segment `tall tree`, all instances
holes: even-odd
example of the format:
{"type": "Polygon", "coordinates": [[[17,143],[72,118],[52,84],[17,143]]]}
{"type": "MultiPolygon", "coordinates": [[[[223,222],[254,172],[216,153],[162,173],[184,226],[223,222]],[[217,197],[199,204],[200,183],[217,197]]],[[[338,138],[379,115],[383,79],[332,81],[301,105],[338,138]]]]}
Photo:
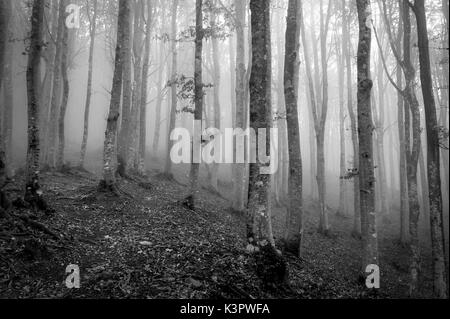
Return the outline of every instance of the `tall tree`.
{"type": "MultiPolygon", "coordinates": [[[[257,154],[261,156],[261,148],[270,155],[270,129],[272,120],[271,99],[271,45],[270,22],[270,1],[250,0],[252,35],[252,65],[250,81],[250,128],[256,132],[260,129],[266,129],[265,145],[259,144],[256,148],[257,154]]],[[[269,203],[270,181],[269,175],[263,174],[262,170],[267,169],[270,163],[263,164],[258,159],[255,163],[250,163],[250,170],[248,196],[247,231],[247,239],[250,250],[263,246],[270,245],[274,246],[275,244],[272,232],[271,215],[269,203]]]]}
{"type": "Polygon", "coordinates": [[[68,28],[64,27],[62,43],[61,64],[61,69],[63,88],[62,98],[59,115],[58,122],[58,145],[56,166],[59,170],[63,167],[64,163],[65,136],[65,117],[68,104],[69,93],[70,87],[69,89],[68,71],[69,37],[68,28]]]}
{"type": "Polygon", "coordinates": [[[415,84],[416,73],[411,56],[411,32],[410,9],[407,0],[401,2],[400,12],[403,28],[403,58],[401,58],[395,44],[394,38],[391,32],[387,16],[386,4],[384,0],[382,10],[392,52],[398,63],[401,67],[405,78],[405,86],[403,89],[393,80],[388,71],[376,30],[374,27],[375,34],[380,51],[380,56],[382,60],[386,75],[391,83],[402,96],[405,104],[404,120],[405,138],[405,149],[407,169],[406,168],[408,188],[409,220],[409,229],[411,256],[410,275],[411,275],[410,290],[410,294],[413,295],[417,293],[420,267],[420,251],[418,227],[420,212],[417,175],[418,163],[421,146],[420,127],[420,110],[415,91],[415,84]]]}
{"type": "Polygon", "coordinates": [[[357,79],[358,91],[357,96],[359,147],[359,167],[361,214],[361,225],[364,249],[363,256],[363,271],[365,271],[367,266],[372,264],[379,265],[375,205],[375,182],[373,152],[373,132],[371,98],[371,93],[373,85],[370,74],[371,34],[371,29],[369,26],[371,13],[370,0],[357,1],[357,7],[359,26],[359,38],[357,56],[357,79]]]}
{"type": "Polygon", "coordinates": [[[300,62],[299,58],[300,52],[300,22],[301,0],[290,0],[288,6],[285,51],[284,88],[288,134],[289,164],[289,198],[287,224],[287,241],[295,240],[299,257],[301,250],[301,239],[303,231],[302,226],[302,164],[300,144],[300,135],[298,111],[298,95],[299,73],[300,62]]]}
{"type": "Polygon", "coordinates": [[[177,47],[177,22],[178,6],[179,2],[178,0],[174,0],[172,8],[171,29],[171,51],[172,59],[171,63],[170,88],[171,96],[170,94],[171,103],[169,115],[168,132],[167,130],[169,144],[166,153],[164,173],[171,177],[172,161],[170,157],[170,153],[172,148],[172,142],[170,138],[170,135],[176,124],[176,117],[178,104],[177,89],[178,56],[177,47]]]}
{"type": "MultiPolygon", "coordinates": [[[[13,115],[14,97],[13,74],[14,48],[13,43],[9,41],[13,37],[15,19],[13,13],[12,0],[4,1],[5,7],[3,12],[6,18],[5,33],[6,31],[5,40],[6,45],[4,48],[4,57],[3,62],[0,62],[3,67],[3,79],[1,80],[3,84],[3,111],[0,126],[0,152],[3,150],[4,158],[5,169],[7,175],[11,175],[12,157],[12,137],[13,115]]],[[[0,114],[1,112],[1,107],[2,103],[0,101],[0,114]]],[[[1,90],[1,83],[0,85],[0,92],[1,90]]]]}
{"type": "MultiPolygon", "coordinates": [[[[246,125],[245,116],[246,104],[246,87],[245,78],[246,74],[245,55],[245,37],[244,33],[245,17],[245,0],[234,0],[236,16],[236,113],[235,128],[244,128],[246,125]]],[[[237,211],[244,211],[244,194],[243,187],[244,181],[245,163],[240,163],[235,165],[234,166],[234,186],[233,209],[237,211]]]]}
{"type": "Polygon", "coordinates": [[[93,65],[94,59],[95,39],[97,24],[97,10],[98,0],[94,0],[93,7],[93,12],[91,17],[91,10],[89,5],[89,1],[87,1],[87,14],[89,21],[89,28],[90,44],[89,49],[88,72],[88,76],[85,105],[83,135],[82,139],[80,159],[79,166],[82,167],[84,166],[88,137],[89,129],[89,125],[90,107],[92,96],[93,65]]]}
{"type": "Polygon", "coordinates": [[[44,16],[45,0],[34,0],[33,3],[31,18],[31,34],[26,75],[27,85],[28,117],[28,141],[26,165],[25,194],[25,200],[35,207],[45,209],[45,202],[42,195],[43,193],[39,184],[39,174],[40,164],[39,160],[40,152],[39,127],[38,122],[39,116],[39,88],[41,81],[40,77],[41,55],[43,44],[43,38],[42,33],[44,16]]]}
{"type": "Polygon", "coordinates": [[[107,125],[105,134],[103,158],[103,179],[100,183],[100,189],[116,192],[117,190],[115,174],[116,172],[116,162],[115,158],[116,154],[117,130],[120,106],[123,69],[123,50],[125,39],[129,34],[130,20],[130,1],[126,0],[119,0],[119,9],[115,58],[113,79],[109,112],[107,120],[107,125]]]}
{"type": "Polygon", "coordinates": [[[48,153],[47,157],[49,166],[55,169],[56,161],[56,141],[58,134],[58,126],[57,128],[59,110],[61,101],[61,94],[62,78],[61,65],[63,46],[64,41],[65,17],[66,0],[59,0],[58,19],[58,23],[56,41],[56,49],[54,61],[52,92],[49,121],[48,140],[48,153]]]}
{"type": "Polygon", "coordinates": [[[152,0],[147,0],[147,19],[146,23],[144,53],[142,76],[142,86],[140,104],[140,114],[139,133],[139,137],[138,170],[141,174],[145,174],[145,166],[146,144],[146,137],[147,131],[146,127],[147,109],[148,76],[150,60],[150,50],[152,19],[152,0]]]}
{"type": "MultiPolygon", "coordinates": [[[[195,37],[195,53],[194,76],[194,93],[195,97],[194,123],[194,136],[196,131],[202,132],[203,102],[204,97],[203,86],[204,88],[203,81],[202,62],[203,44],[204,33],[203,24],[203,0],[196,0],[196,14],[195,37]]],[[[189,182],[190,192],[186,200],[187,207],[195,208],[196,198],[199,191],[199,171],[200,165],[193,159],[200,154],[195,155],[197,148],[197,141],[194,140],[191,145],[192,149],[192,158],[189,176],[189,182]]]]}
{"type": "MultiPolygon", "coordinates": [[[[343,55],[345,56],[346,72],[347,98],[347,108],[350,120],[350,127],[353,155],[353,165],[351,173],[355,173],[359,168],[359,152],[358,129],[358,123],[354,105],[353,90],[353,85],[352,54],[352,44],[350,38],[350,25],[351,9],[349,5],[344,11],[343,16],[343,55]]],[[[361,233],[361,225],[360,192],[360,181],[357,175],[352,178],[353,184],[354,218],[352,234],[356,237],[360,237],[361,233]]]]}
{"type": "Polygon", "coordinates": [[[428,182],[429,192],[431,230],[432,248],[433,272],[433,284],[435,296],[439,298],[447,298],[447,284],[445,258],[445,252],[442,197],[441,188],[439,131],[434,94],[433,92],[432,81],[427,23],[424,0],[415,0],[413,6],[409,2],[409,0],[405,0],[412,8],[416,17],[420,67],[420,75],[425,112],[427,145],[428,182]]]}
{"type": "MultiPolygon", "coordinates": [[[[118,143],[118,162],[120,167],[119,172],[122,173],[126,173],[128,169],[128,160],[129,152],[128,145],[131,129],[130,123],[131,119],[132,93],[132,71],[131,66],[132,60],[131,56],[132,46],[132,17],[131,13],[124,27],[123,33],[124,33],[123,43],[121,44],[122,78],[122,88],[123,92],[122,103],[121,124],[118,143]]],[[[129,10],[131,10],[131,6],[129,6],[129,10]]]]}

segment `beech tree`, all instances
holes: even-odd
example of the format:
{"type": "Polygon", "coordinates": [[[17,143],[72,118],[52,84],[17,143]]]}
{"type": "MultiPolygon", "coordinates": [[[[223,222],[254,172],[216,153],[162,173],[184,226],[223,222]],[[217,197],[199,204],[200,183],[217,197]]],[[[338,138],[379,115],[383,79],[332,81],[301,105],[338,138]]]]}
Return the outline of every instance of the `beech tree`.
{"type": "Polygon", "coordinates": [[[30,48],[29,46],[28,61],[26,75],[27,82],[28,128],[28,141],[26,167],[25,192],[25,201],[40,209],[46,209],[46,204],[43,198],[43,192],[40,186],[39,180],[40,160],[39,162],[40,150],[39,127],[39,96],[41,53],[43,45],[42,36],[44,14],[45,0],[34,0],[32,8],[31,21],[30,48]]]}
{"type": "Polygon", "coordinates": [[[361,227],[364,247],[363,258],[363,271],[365,271],[367,266],[372,264],[379,265],[378,252],[377,227],[376,223],[375,202],[375,182],[373,152],[373,130],[371,96],[371,92],[373,85],[370,74],[371,34],[370,21],[369,21],[371,13],[370,0],[362,0],[357,2],[357,7],[359,26],[359,38],[357,56],[357,76],[358,92],[357,96],[359,148],[359,167],[361,214],[361,227]]]}
{"type": "Polygon", "coordinates": [[[110,191],[117,192],[116,177],[116,160],[114,157],[116,156],[117,128],[118,120],[120,116],[120,106],[123,69],[124,65],[123,55],[124,45],[126,41],[125,38],[129,35],[130,17],[130,2],[127,0],[119,0],[119,14],[118,18],[116,50],[114,67],[114,71],[111,94],[111,98],[105,136],[103,156],[103,178],[100,184],[100,189],[104,189],[110,191]]]}

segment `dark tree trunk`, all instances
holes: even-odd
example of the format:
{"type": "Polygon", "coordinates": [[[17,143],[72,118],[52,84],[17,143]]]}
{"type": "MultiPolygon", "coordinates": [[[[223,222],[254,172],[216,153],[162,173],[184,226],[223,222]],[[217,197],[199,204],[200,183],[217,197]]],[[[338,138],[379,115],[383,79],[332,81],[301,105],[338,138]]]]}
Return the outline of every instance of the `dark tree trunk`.
{"type": "Polygon", "coordinates": [[[427,146],[428,184],[429,190],[430,212],[433,265],[433,284],[435,297],[447,299],[447,283],[446,272],[448,269],[445,264],[445,250],[444,237],[443,214],[440,169],[439,129],[437,120],[436,107],[432,84],[428,34],[424,0],[415,0],[413,7],[417,23],[417,27],[420,69],[420,76],[425,110],[427,146]]]}
{"type": "Polygon", "coordinates": [[[112,92],[106,130],[105,134],[104,149],[103,179],[100,183],[100,188],[106,190],[116,192],[116,180],[115,176],[116,168],[116,162],[115,158],[116,154],[117,130],[119,115],[121,95],[123,63],[122,56],[123,45],[126,37],[129,35],[130,17],[130,1],[126,0],[120,0],[119,5],[118,28],[116,49],[113,80],[111,93],[112,92]]]}
{"type": "Polygon", "coordinates": [[[373,84],[370,75],[371,32],[370,26],[368,28],[371,11],[370,4],[370,0],[357,1],[357,5],[359,25],[359,38],[357,58],[357,76],[358,92],[357,96],[358,118],[359,152],[359,167],[361,214],[361,227],[364,247],[363,258],[363,272],[365,272],[367,266],[372,264],[379,265],[378,255],[376,222],[375,203],[375,182],[373,152],[373,130],[374,130],[372,118],[371,95],[373,84]]]}
{"type": "Polygon", "coordinates": [[[26,75],[27,83],[28,113],[28,142],[26,166],[25,196],[25,200],[35,207],[41,209],[45,209],[45,203],[42,196],[42,191],[39,184],[39,168],[40,164],[39,160],[40,152],[39,127],[38,122],[39,116],[39,89],[41,81],[40,77],[41,55],[43,44],[43,39],[42,35],[45,1],[43,0],[34,0],[33,3],[31,19],[31,31],[30,46],[28,56],[28,63],[26,75]]]}
{"type": "Polygon", "coordinates": [[[294,241],[298,251],[298,257],[301,253],[301,240],[303,231],[302,226],[302,164],[300,144],[300,136],[298,112],[298,93],[299,71],[300,62],[299,58],[300,52],[300,20],[301,0],[289,0],[287,19],[285,59],[284,80],[284,88],[288,134],[289,164],[289,198],[287,222],[287,241],[294,241]]]}

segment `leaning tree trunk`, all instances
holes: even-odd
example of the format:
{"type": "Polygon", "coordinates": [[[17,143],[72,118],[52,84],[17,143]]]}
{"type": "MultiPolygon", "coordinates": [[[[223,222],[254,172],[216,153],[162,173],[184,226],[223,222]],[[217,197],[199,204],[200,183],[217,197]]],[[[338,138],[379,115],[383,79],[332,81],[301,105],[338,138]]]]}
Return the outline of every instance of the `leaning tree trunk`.
{"type": "MultiPolygon", "coordinates": [[[[94,9],[92,21],[90,17],[90,46],[89,51],[88,74],[87,89],[85,105],[84,120],[83,135],[82,139],[80,159],[79,166],[84,167],[85,158],[87,146],[89,127],[90,106],[91,102],[92,94],[92,87],[93,67],[93,63],[95,43],[96,26],[97,12],[97,0],[94,0],[94,9]]],[[[91,8],[88,7],[88,13],[91,8]]]]}
{"type": "Polygon", "coordinates": [[[299,257],[301,254],[301,241],[303,232],[302,223],[302,164],[300,144],[300,134],[298,112],[298,94],[299,72],[300,62],[299,58],[300,54],[300,20],[301,0],[290,0],[288,6],[285,51],[284,88],[288,134],[289,162],[289,197],[286,238],[288,242],[294,241],[296,249],[299,257]]]}
{"type": "Polygon", "coordinates": [[[416,18],[418,39],[420,70],[420,74],[425,112],[426,124],[427,148],[428,182],[429,190],[430,212],[433,265],[433,284],[435,296],[439,298],[447,298],[447,284],[445,258],[444,230],[443,221],[443,213],[441,187],[439,129],[437,121],[436,106],[433,92],[430,60],[429,45],[426,16],[424,4],[424,0],[415,0],[413,8],[416,18]]]}
{"type": "MultiPolygon", "coordinates": [[[[194,132],[198,131],[202,132],[203,102],[204,97],[203,86],[202,58],[204,30],[203,27],[203,14],[202,10],[203,6],[203,0],[196,0],[196,15],[195,38],[195,54],[194,77],[195,108],[194,113],[194,132]]],[[[192,157],[189,178],[189,194],[186,200],[187,206],[192,209],[195,209],[196,199],[199,192],[199,172],[200,164],[195,159],[200,155],[195,153],[198,142],[193,140],[191,144],[192,152],[192,157]]]]}
{"type": "Polygon", "coordinates": [[[25,201],[29,202],[31,205],[40,209],[45,209],[45,203],[42,196],[42,191],[39,184],[39,168],[40,164],[39,159],[40,154],[39,127],[38,123],[39,115],[39,96],[38,92],[41,81],[40,76],[41,52],[43,39],[42,34],[44,16],[45,0],[34,0],[33,3],[31,19],[31,30],[30,45],[28,55],[28,63],[26,75],[27,83],[28,115],[28,143],[26,164],[25,197],[25,201]]]}
{"type": "Polygon", "coordinates": [[[170,140],[170,135],[176,124],[177,100],[177,78],[178,64],[177,41],[176,39],[177,35],[177,24],[178,0],[174,0],[172,10],[172,20],[171,25],[172,31],[171,37],[172,45],[171,50],[172,52],[171,74],[170,82],[171,100],[171,104],[169,116],[168,130],[167,132],[169,144],[166,152],[165,165],[164,171],[166,175],[171,176],[172,165],[172,161],[170,157],[170,153],[174,142],[170,140]]]}
{"type": "Polygon", "coordinates": [[[100,189],[116,192],[116,180],[115,176],[116,168],[116,162],[115,158],[116,154],[117,130],[121,97],[122,77],[123,63],[122,56],[122,49],[125,39],[123,39],[129,35],[128,29],[130,24],[130,1],[126,0],[120,0],[119,4],[119,8],[117,40],[115,56],[114,71],[109,112],[107,120],[107,125],[105,135],[103,159],[103,179],[100,183],[100,189]]]}
{"type": "Polygon", "coordinates": [[[369,25],[371,12],[370,4],[370,0],[357,1],[357,6],[359,26],[359,38],[357,58],[357,79],[358,89],[357,98],[359,137],[359,167],[361,214],[361,227],[362,231],[364,248],[363,257],[363,272],[365,272],[367,266],[372,264],[379,265],[378,255],[377,232],[375,206],[375,182],[373,152],[373,131],[371,101],[371,93],[373,85],[370,75],[371,32],[369,25]]]}

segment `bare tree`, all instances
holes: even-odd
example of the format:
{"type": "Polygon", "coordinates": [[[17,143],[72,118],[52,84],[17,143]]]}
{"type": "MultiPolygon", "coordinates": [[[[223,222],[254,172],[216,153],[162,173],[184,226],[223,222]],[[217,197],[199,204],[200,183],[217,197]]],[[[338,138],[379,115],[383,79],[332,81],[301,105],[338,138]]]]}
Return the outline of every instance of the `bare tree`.
{"type": "Polygon", "coordinates": [[[123,39],[129,35],[128,29],[130,25],[130,1],[126,0],[120,0],[119,5],[118,27],[117,40],[114,67],[113,84],[112,82],[111,98],[104,143],[103,164],[103,179],[100,183],[100,189],[117,192],[116,177],[115,178],[116,168],[116,161],[114,157],[116,156],[117,128],[118,120],[120,115],[119,111],[120,107],[122,81],[123,59],[122,61],[123,53],[122,51],[125,39],[123,39]]]}
{"type": "Polygon", "coordinates": [[[359,26],[359,37],[357,59],[357,76],[358,92],[357,96],[359,139],[359,168],[361,212],[361,225],[364,248],[363,257],[363,271],[365,271],[367,266],[372,264],[379,265],[375,205],[375,182],[373,152],[373,133],[371,97],[371,93],[373,85],[370,74],[371,34],[371,30],[369,26],[371,11],[370,4],[370,0],[357,1],[357,6],[359,26]]]}
{"type": "Polygon", "coordinates": [[[435,100],[433,91],[430,61],[429,44],[426,15],[425,11],[424,0],[415,0],[413,5],[407,0],[405,0],[411,7],[416,17],[417,27],[420,69],[420,75],[424,105],[425,109],[427,145],[428,185],[429,190],[430,210],[431,231],[433,263],[433,281],[434,293],[436,297],[446,299],[447,297],[447,284],[445,258],[442,195],[441,190],[439,129],[437,119],[435,100]]]}
{"type": "Polygon", "coordinates": [[[41,53],[43,45],[42,36],[45,0],[34,0],[33,3],[31,18],[31,31],[30,44],[26,76],[27,82],[28,114],[28,142],[26,168],[25,191],[25,200],[35,207],[42,209],[46,209],[46,204],[43,198],[43,193],[39,184],[39,174],[40,164],[39,160],[40,152],[39,127],[38,122],[39,116],[39,87],[41,82],[40,77],[41,53]]]}
{"type": "Polygon", "coordinates": [[[84,116],[84,120],[83,135],[82,139],[80,159],[79,166],[82,167],[84,166],[85,157],[86,153],[88,137],[89,129],[89,125],[90,107],[92,96],[93,61],[94,58],[95,40],[97,24],[96,22],[97,18],[97,11],[98,1],[94,0],[93,7],[93,14],[91,18],[91,10],[89,5],[89,1],[87,1],[87,14],[90,24],[89,28],[90,44],[89,50],[88,71],[88,76],[86,96],[84,116]]]}
{"type": "Polygon", "coordinates": [[[289,202],[288,206],[286,239],[289,241],[294,241],[297,249],[298,257],[301,253],[302,223],[302,164],[300,144],[300,136],[298,112],[298,94],[299,72],[300,62],[299,58],[300,52],[300,36],[301,0],[290,0],[288,6],[287,19],[285,59],[284,80],[284,87],[288,133],[289,163],[289,202]]]}

